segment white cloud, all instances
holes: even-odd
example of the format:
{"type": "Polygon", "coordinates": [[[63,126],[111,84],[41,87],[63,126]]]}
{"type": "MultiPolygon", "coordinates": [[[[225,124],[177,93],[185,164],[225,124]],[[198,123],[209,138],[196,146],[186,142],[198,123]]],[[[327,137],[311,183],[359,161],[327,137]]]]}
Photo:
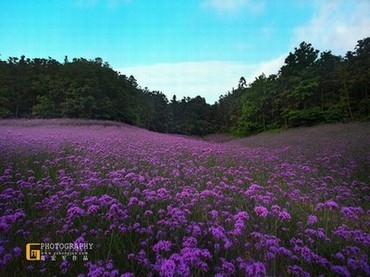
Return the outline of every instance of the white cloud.
{"type": "Polygon", "coordinates": [[[348,51],[353,49],[358,40],[370,36],[370,1],[366,0],[357,0],[349,1],[343,0],[323,1],[315,0],[314,5],[316,11],[311,19],[306,25],[298,27],[295,31],[295,36],[293,42],[295,47],[302,41],[311,42],[315,48],[322,51],[329,50],[338,55],[343,55],[348,51]]]}
{"type": "Polygon", "coordinates": [[[262,62],[256,65],[254,70],[252,74],[253,74],[253,77],[246,79],[252,81],[253,81],[255,77],[258,77],[261,73],[265,73],[266,77],[267,76],[271,74],[277,74],[279,70],[282,66],[287,56],[287,54],[285,53],[274,59],[267,61],[262,62]]]}
{"type": "Polygon", "coordinates": [[[275,59],[257,64],[253,64],[249,65],[244,63],[216,61],[193,62],[169,63],[165,63],[150,65],[145,65],[126,67],[117,69],[123,74],[134,75],[141,87],[147,87],[151,90],[156,90],[161,91],[166,95],[169,100],[175,94],[179,100],[186,96],[193,97],[199,95],[206,98],[207,102],[212,104],[219,99],[219,96],[226,93],[234,87],[236,88],[241,75],[245,77],[247,82],[251,82],[262,73],[269,74],[277,73],[284,61],[285,54],[275,59]]]}
{"type": "Polygon", "coordinates": [[[237,12],[238,11],[247,9],[252,12],[255,13],[260,13],[264,8],[264,3],[262,0],[258,1],[252,0],[203,0],[202,5],[207,8],[214,10],[221,14],[228,13],[228,14],[237,12]]]}

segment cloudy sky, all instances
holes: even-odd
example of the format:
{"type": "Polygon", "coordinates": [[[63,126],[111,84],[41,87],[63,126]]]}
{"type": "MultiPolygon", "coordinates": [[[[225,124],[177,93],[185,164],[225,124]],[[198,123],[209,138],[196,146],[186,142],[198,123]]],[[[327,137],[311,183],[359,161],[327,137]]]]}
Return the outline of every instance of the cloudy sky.
{"type": "Polygon", "coordinates": [[[160,90],[170,98],[176,93],[177,97],[202,95],[210,104],[218,100],[219,96],[237,86],[239,78],[243,76],[250,82],[263,72],[266,74],[277,73],[287,54],[304,41],[312,43],[315,48],[321,50],[332,50],[335,54],[344,55],[346,51],[353,49],[359,39],[370,36],[370,1],[365,0],[174,0],[0,0],[0,59],[6,59],[10,56],[51,57],[63,62],[65,54],[71,59],[75,57],[82,57],[90,59],[101,57],[115,69],[123,74],[134,75],[140,85],[151,90],[160,90]]]}

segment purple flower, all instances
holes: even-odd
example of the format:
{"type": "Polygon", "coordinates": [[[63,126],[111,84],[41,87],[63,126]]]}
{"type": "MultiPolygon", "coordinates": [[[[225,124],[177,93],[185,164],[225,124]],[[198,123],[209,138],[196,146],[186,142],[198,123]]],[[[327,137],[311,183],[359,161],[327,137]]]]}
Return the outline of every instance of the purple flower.
{"type": "Polygon", "coordinates": [[[271,208],[272,213],[277,214],[281,211],[281,208],[277,205],[272,205],[271,208]]]}
{"type": "Polygon", "coordinates": [[[153,215],[153,211],[151,210],[146,210],[144,213],[145,216],[149,216],[153,215]]]}
{"type": "Polygon", "coordinates": [[[121,273],[121,277],[135,277],[135,274],[130,272],[126,272],[122,274],[121,273]]]}
{"type": "Polygon", "coordinates": [[[165,188],[160,188],[157,190],[157,194],[160,199],[171,197],[168,190],[165,188]]]}
{"type": "Polygon", "coordinates": [[[68,272],[69,264],[67,259],[66,259],[62,261],[60,265],[60,269],[62,274],[64,275],[68,272]]]}
{"type": "Polygon", "coordinates": [[[262,188],[262,187],[256,184],[252,184],[246,192],[245,190],[245,195],[249,196],[253,195],[254,192],[262,188]]]}
{"type": "Polygon", "coordinates": [[[307,246],[305,246],[301,248],[300,251],[302,258],[308,263],[309,263],[313,262],[313,257],[314,259],[315,255],[307,246]]]}
{"type": "Polygon", "coordinates": [[[10,254],[5,254],[3,258],[3,263],[4,265],[11,261],[12,257],[12,255],[10,254]]]}
{"type": "Polygon", "coordinates": [[[318,203],[316,206],[316,210],[320,210],[325,207],[325,204],[323,203],[318,203]]]}
{"type": "Polygon", "coordinates": [[[88,215],[96,213],[99,209],[99,206],[93,204],[89,206],[87,210],[87,214],[90,214],[88,215]]]}
{"type": "Polygon", "coordinates": [[[223,261],[222,264],[222,271],[228,275],[231,275],[235,273],[235,267],[231,262],[223,261]]]}
{"type": "Polygon", "coordinates": [[[136,205],[139,201],[137,197],[130,197],[128,204],[129,207],[132,206],[136,205]]]}
{"type": "Polygon", "coordinates": [[[208,269],[208,267],[203,262],[204,259],[208,260],[212,259],[212,255],[210,253],[207,249],[202,249],[196,248],[186,247],[181,250],[181,256],[184,262],[189,266],[194,266],[198,267],[202,264],[203,269],[208,269]]]}
{"type": "Polygon", "coordinates": [[[191,227],[192,231],[192,236],[198,236],[202,234],[202,229],[197,224],[193,224],[191,227]]]}
{"type": "Polygon", "coordinates": [[[340,252],[339,252],[335,254],[335,258],[341,261],[344,261],[345,259],[344,255],[340,252]]]}
{"type": "Polygon", "coordinates": [[[182,259],[179,263],[179,265],[177,267],[177,271],[179,275],[179,276],[183,276],[186,277],[191,276],[189,267],[186,264],[182,259]]]}
{"type": "Polygon", "coordinates": [[[300,266],[295,265],[293,266],[289,266],[288,269],[288,273],[292,274],[292,276],[299,276],[306,277],[310,277],[311,275],[302,269],[300,266]]]}
{"type": "Polygon", "coordinates": [[[280,214],[278,216],[281,221],[290,221],[291,219],[291,215],[285,210],[282,211],[278,213],[280,214]]]}
{"type": "Polygon", "coordinates": [[[13,252],[15,256],[20,256],[22,251],[21,252],[21,248],[19,247],[15,247],[14,249],[13,247],[13,252]]]}
{"type": "Polygon", "coordinates": [[[330,209],[338,209],[339,207],[339,205],[335,202],[331,200],[329,200],[324,203],[325,205],[326,206],[330,209]]]}
{"type": "Polygon", "coordinates": [[[72,206],[74,207],[69,208],[67,214],[68,212],[68,217],[81,216],[85,214],[85,211],[82,209],[76,206],[72,206]]]}
{"type": "Polygon", "coordinates": [[[216,219],[218,216],[218,211],[214,210],[212,210],[211,212],[210,210],[210,215],[212,219],[216,219]]]}
{"type": "Polygon", "coordinates": [[[254,277],[257,276],[266,276],[266,270],[265,265],[261,262],[256,261],[258,262],[253,262],[247,265],[245,271],[246,269],[246,276],[254,277]]]}
{"type": "Polygon", "coordinates": [[[283,255],[287,257],[292,257],[292,251],[284,247],[279,247],[276,252],[280,255],[283,255]]]}
{"type": "Polygon", "coordinates": [[[334,273],[340,275],[338,276],[350,277],[351,275],[347,268],[345,266],[333,265],[331,267],[331,271],[334,273]]]}
{"type": "Polygon", "coordinates": [[[175,273],[176,265],[172,260],[168,259],[167,259],[163,261],[160,268],[160,276],[167,277],[171,277],[175,276],[175,273]]]}
{"type": "Polygon", "coordinates": [[[209,230],[216,240],[217,239],[221,239],[225,237],[224,232],[225,231],[223,227],[219,226],[215,227],[210,227],[209,230]]]}
{"type": "Polygon", "coordinates": [[[167,252],[171,250],[172,243],[170,241],[162,240],[158,242],[152,247],[152,248],[154,252],[158,253],[162,251],[163,251],[167,252]]]}
{"type": "Polygon", "coordinates": [[[248,212],[246,211],[242,211],[240,212],[234,216],[235,220],[248,220],[249,218],[250,217],[248,212]]]}
{"type": "MultiPolygon", "coordinates": [[[[8,272],[25,251],[15,238],[30,237],[36,229],[48,230],[50,226],[56,226],[56,236],[64,240],[72,237],[71,243],[81,243],[117,233],[117,245],[133,243],[121,257],[113,250],[112,261],[105,260],[90,262],[81,261],[86,267],[82,276],[131,277],[135,274],[154,276],[186,276],[198,275],[239,276],[263,276],[267,274],[298,276],[318,275],[322,272],[336,276],[370,276],[367,249],[370,245],[370,240],[367,204],[370,200],[369,187],[357,174],[361,161],[367,161],[367,153],[354,152],[350,149],[361,136],[344,136],[339,139],[330,135],[319,142],[323,149],[306,148],[307,137],[297,134],[301,142],[288,145],[284,137],[279,137],[271,146],[269,138],[263,147],[245,146],[243,140],[221,143],[156,133],[125,125],[120,128],[85,126],[64,126],[23,128],[0,123],[0,154],[5,159],[0,176],[0,232],[4,233],[0,242],[0,271],[8,272]],[[116,268],[112,262],[127,259],[129,265],[116,268]],[[12,156],[28,157],[24,163],[12,162],[12,156]],[[27,213],[16,207],[27,207],[27,213]],[[331,221],[323,225],[322,219],[331,221]],[[30,164],[28,158],[34,159],[30,164]]],[[[79,273],[70,258],[69,263],[58,261],[55,266],[63,274],[79,273]]],[[[45,273],[46,266],[33,264],[35,275],[45,273]]],[[[39,242],[51,242],[51,232],[46,232],[39,242]]],[[[105,247],[99,239],[93,247],[98,253],[105,247]]],[[[321,134],[321,127],[310,138],[321,134]]],[[[26,265],[19,274],[27,274],[26,265]]]]}
{"type": "Polygon", "coordinates": [[[128,272],[121,274],[121,276],[119,277],[135,277],[134,273],[128,272]]]}
{"type": "Polygon", "coordinates": [[[224,248],[227,249],[231,248],[233,245],[231,241],[227,238],[225,237],[223,240],[224,244],[224,248]]]}
{"type": "Polygon", "coordinates": [[[316,216],[314,215],[310,215],[308,216],[307,225],[312,225],[316,223],[317,223],[318,220],[316,216]]]}
{"type": "Polygon", "coordinates": [[[183,247],[188,247],[195,248],[197,245],[197,239],[193,237],[187,237],[189,238],[184,238],[183,247]]]}
{"type": "Polygon", "coordinates": [[[341,207],[340,213],[345,217],[350,220],[359,220],[360,216],[361,215],[365,213],[361,207],[343,207],[342,209],[341,207]]]}
{"type": "Polygon", "coordinates": [[[309,235],[310,236],[314,236],[322,240],[326,241],[330,241],[330,240],[325,234],[323,229],[321,228],[320,228],[317,230],[309,228],[308,227],[305,231],[305,233],[309,235]]]}
{"type": "Polygon", "coordinates": [[[254,209],[254,211],[257,215],[261,217],[266,218],[268,214],[268,211],[265,207],[261,206],[256,206],[254,209]]]}
{"type": "Polygon", "coordinates": [[[368,258],[366,254],[363,254],[361,257],[361,259],[359,263],[359,267],[362,269],[366,276],[370,276],[370,264],[368,262],[368,258]]]}

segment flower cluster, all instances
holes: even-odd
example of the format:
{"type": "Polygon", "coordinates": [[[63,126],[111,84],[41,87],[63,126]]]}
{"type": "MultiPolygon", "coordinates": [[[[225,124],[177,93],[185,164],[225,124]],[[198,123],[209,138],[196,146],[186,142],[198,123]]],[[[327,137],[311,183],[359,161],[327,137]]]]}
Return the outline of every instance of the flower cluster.
{"type": "Polygon", "coordinates": [[[343,276],[370,276],[368,251],[370,244],[368,204],[370,200],[368,176],[364,169],[369,166],[368,139],[363,139],[367,133],[358,126],[358,133],[347,134],[344,126],[329,126],[287,133],[229,141],[221,143],[174,135],[160,134],[125,125],[103,126],[65,126],[54,121],[54,125],[25,127],[20,124],[0,126],[0,269],[0,275],[15,271],[22,275],[111,276],[286,276],[317,276],[324,274],[343,276]],[[36,266],[24,260],[25,243],[34,241],[47,242],[60,241],[80,243],[93,242],[95,247],[89,253],[89,260],[60,260],[53,263],[47,259],[36,266]]]}

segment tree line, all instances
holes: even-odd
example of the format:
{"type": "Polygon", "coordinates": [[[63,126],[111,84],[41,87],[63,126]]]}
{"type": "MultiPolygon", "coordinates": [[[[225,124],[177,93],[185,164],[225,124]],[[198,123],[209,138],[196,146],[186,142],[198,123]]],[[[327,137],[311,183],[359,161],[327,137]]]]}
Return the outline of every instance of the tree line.
{"type": "Polygon", "coordinates": [[[329,51],[321,52],[308,43],[303,42],[289,54],[279,72],[268,76],[261,74],[251,83],[247,85],[245,78],[241,77],[237,88],[220,97],[218,101],[212,105],[208,104],[204,98],[199,96],[193,98],[187,97],[177,101],[176,95],[169,101],[161,91],[151,91],[138,85],[137,81],[132,75],[128,77],[112,69],[108,63],[99,58],[92,60],[77,57],[70,62],[66,56],[63,63],[51,58],[45,59],[37,58],[31,59],[24,57],[11,57],[4,61],[0,59],[0,118],[57,118],[61,117],[115,120],[146,128],[153,131],[191,135],[203,135],[215,132],[225,132],[242,136],[272,129],[314,125],[316,124],[370,119],[369,111],[370,103],[369,97],[370,77],[370,37],[358,41],[354,51],[348,51],[344,57],[334,55],[329,51]]]}
{"type": "Polygon", "coordinates": [[[198,135],[214,132],[213,120],[214,116],[211,112],[211,106],[201,97],[187,98],[177,101],[175,96],[170,102],[161,91],[151,91],[147,88],[142,88],[138,85],[137,81],[132,75],[128,77],[113,70],[108,63],[99,58],[92,60],[77,57],[70,62],[66,56],[63,64],[52,58],[44,59],[31,59],[21,56],[20,58],[12,57],[6,61],[0,60],[0,118],[78,118],[112,120],[119,121],[146,128],[152,131],[198,135]]]}
{"type": "Polygon", "coordinates": [[[239,82],[238,88],[220,97],[217,104],[219,120],[221,130],[241,136],[273,129],[315,125],[317,124],[366,120],[370,120],[370,101],[369,97],[370,79],[370,37],[358,41],[354,51],[348,51],[344,57],[334,55],[329,51],[321,52],[313,48],[311,44],[303,42],[286,57],[284,65],[280,69],[278,73],[267,76],[261,73],[252,83],[247,85],[243,76],[239,82]]]}

